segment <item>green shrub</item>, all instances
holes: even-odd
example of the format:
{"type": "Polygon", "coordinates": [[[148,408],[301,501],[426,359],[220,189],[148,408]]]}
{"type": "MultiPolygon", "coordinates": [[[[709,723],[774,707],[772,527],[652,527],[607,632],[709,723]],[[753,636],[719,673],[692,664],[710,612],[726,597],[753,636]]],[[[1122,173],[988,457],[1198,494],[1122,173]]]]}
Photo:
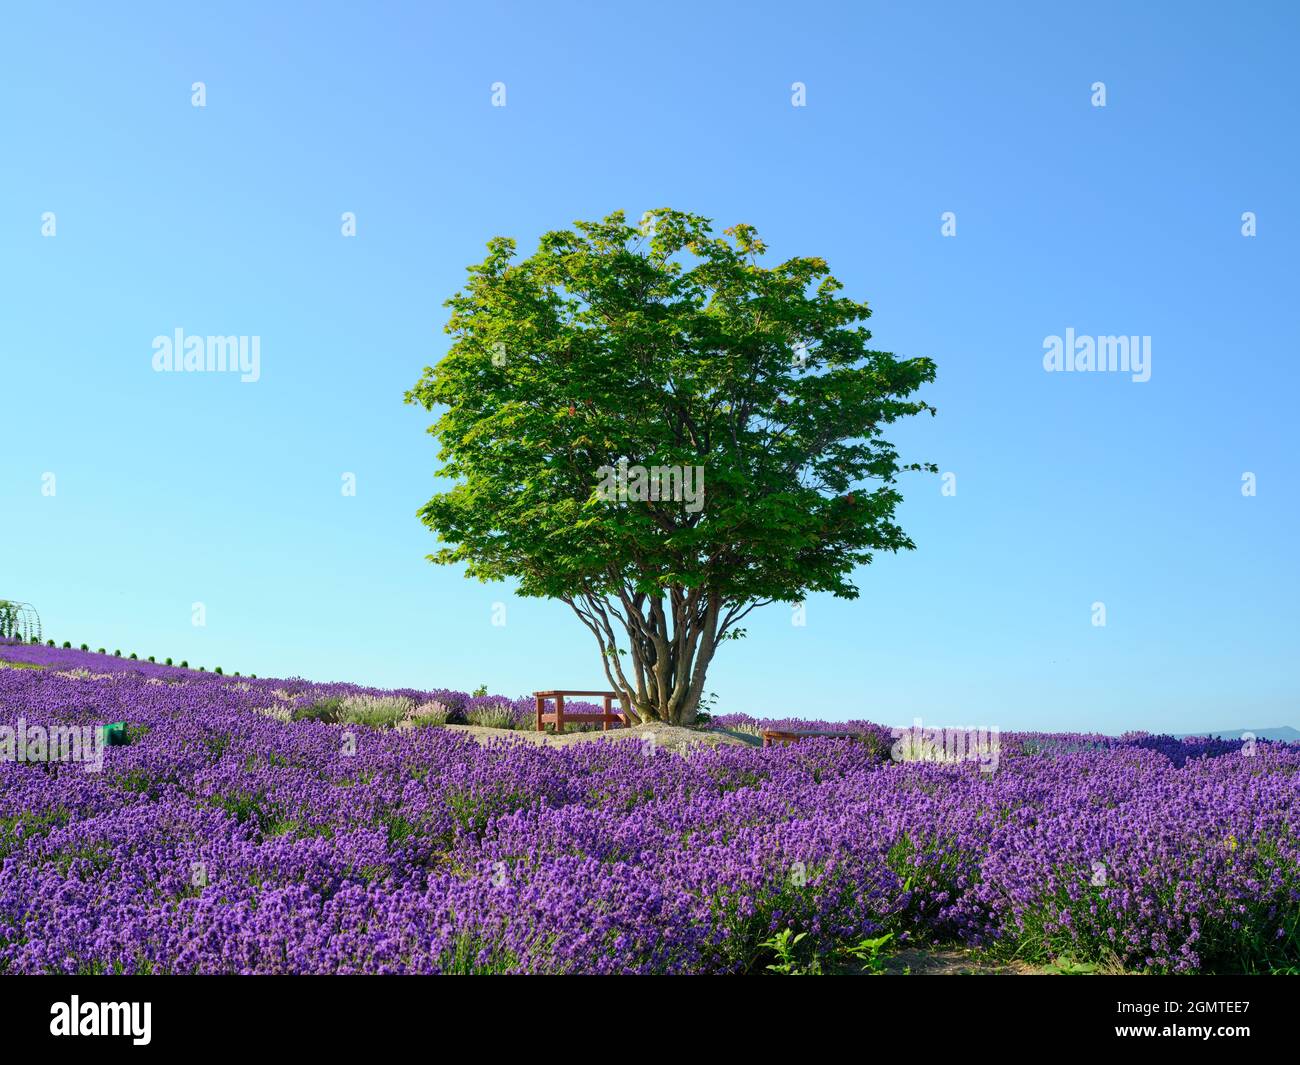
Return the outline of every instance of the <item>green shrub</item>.
{"type": "Polygon", "coordinates": [[[405,720],[415,727],[436,726],[445,725],[450,715],[450,709],[438,701],[429,701],[413,708],[405,720]]]}
{"type": "Polygon", "coordinates": [[[89,649],[87,644],[83,643],[80,646],[80,650],[84,652],[88,651],[89,649]]]}
{"type": "Polygon", "coordinates": [[[129,657],[132,660],[138,660],[137,654],[134,652],[132,652],[129,657]]]}
{"type": "MultiPolygon", "coordinates": [[[[390,728],[405,720],[413,719],[417,708],[410,698],[398,696],[355,695],[320,699],[305,707],[297,707],[292,712],[293,720],[312,720],[328,723],[354,724],[378,728],[390,728]]],[[[427,720],[419,723],[438,724],[445,723],[445,715],[439,722],[435,711],[426,710],[427,720]]]]}
{"type": "Polygon", "coordinates": [[[335,723],[339,721],[343,701],[341,697],[331,697],[319,700],[305,707],[295,707],[292,712],[292,720],[313,720],[328,723],[335,723]]]}
{"type": "Polygon", "coordinates": [[[101,647],[97,650],[98,654],[102,655],[106,654],[106,652],[105,648],[101,647]]]}
{"type": "Polygon", "coordinates": [[[189,668],[188,660],[182,660],[180,664],[180,668],[189,668]]]}
{"type": "Polygon", "coordinates": [[[223,671],[222,667],[215,667],[214,673],[218,675],[222,675],[223,671]]]}
{"type": "Polygon", "coordinates": [[[171,657],[167,657],[163,663],[168,666],[173,666],[173,660],[171,657]]]}
{"type": "Polygon", "coordinates": [[[404,719],[414,710],[413,700],[399,696],[382,696],[359,695],[345,697],[342,701],[340,721],[352,724],[365,725],[378,728],[391,728],[404,719]]]}
{"type": "Polygon", "coordinates": [[[72,644],[68,641],[64,641],[63,646],[62,644],[63,649],[71,649],[72,644]]]}
{"type": "Polygon", "coordinates": [[[466,712],[466,718],[469,724],[484,727],[498,729],[513,729],[515,722],[515,715],[512,707],[503,703],[496,703],[491,705],[472,708],[466,712]]]}
{"type": "Polygon", "coordinates": [[[113,655],[120,658],[122,655],[121,649],[114,649],[113,655]]]}
{"type": "Polygon", "coordinates": [[[155,659],[152,655],[148,657],[147,661],[150,663],[155,663],[155,659]]]}

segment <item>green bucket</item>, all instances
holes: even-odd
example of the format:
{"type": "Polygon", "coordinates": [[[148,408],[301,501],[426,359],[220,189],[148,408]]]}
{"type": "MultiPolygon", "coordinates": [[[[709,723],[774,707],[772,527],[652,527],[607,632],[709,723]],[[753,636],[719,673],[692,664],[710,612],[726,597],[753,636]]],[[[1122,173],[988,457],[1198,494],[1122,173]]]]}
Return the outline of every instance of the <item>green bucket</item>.
{"type": "Polygon", "coordinates": [[[129,744],[129,739],[127,731],[127,723],[123,721],[118,721],[101,726],[101,738],[104,746],[124,746],[129,744]]]}

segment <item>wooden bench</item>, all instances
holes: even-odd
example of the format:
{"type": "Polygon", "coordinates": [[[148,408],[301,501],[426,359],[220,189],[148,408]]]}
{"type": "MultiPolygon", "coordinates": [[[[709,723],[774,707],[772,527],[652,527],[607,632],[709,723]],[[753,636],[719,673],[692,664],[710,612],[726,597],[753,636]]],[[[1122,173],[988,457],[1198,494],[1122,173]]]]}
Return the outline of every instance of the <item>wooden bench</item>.
{"type": "Polygon", "coordinates": [[[563,733],[565,722],[601,722],[603,731],[608,731],[611,724],[620,723],[625,727],[631,727],[630,715],[612,709],[612,701],[618,698],[618,693],[609,691],[551,690],[535,692],[536,704],[536,731],[543,732],[547,723],[554,724],[556,734],[563,733]],[[565,713],[564,702],[566,696],[599,697],[603,699],[604,713],[565,713]],[[553,713],[545,711],[547,700],[554,700],[555,708],[553,713]]]}
{"type": "Polygon", "coordinates": [[[804,729],[796,730],[766,729],[761,732],[764,747],[793,744],[805,739],[822,737],[860,739],[862,734],[854,732],[804,729]]]}

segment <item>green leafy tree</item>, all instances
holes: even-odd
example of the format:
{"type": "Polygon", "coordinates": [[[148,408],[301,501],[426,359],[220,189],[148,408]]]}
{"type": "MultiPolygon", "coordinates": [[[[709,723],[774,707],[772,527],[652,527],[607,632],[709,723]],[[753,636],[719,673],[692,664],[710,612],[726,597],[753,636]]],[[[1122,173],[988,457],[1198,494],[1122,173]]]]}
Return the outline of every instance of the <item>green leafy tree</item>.
{"type": "Polygon", "coordinates": [[[853,572],[880,552],[914,547],[894,519],[900,472],[935,467],[903,463],[882,432],[892,422],[933,408],[913,396],[936,372],[927,358],[902,359],[871,348],[867,304],[846,298],[822,258],[800,256],[767,268],[756,229],[740,224],[715,235],[709,219],[664,208],[631,225],[622,213],[543,235],[533,256],[518,261],[515,241],[498,236],[448,306],[451,349],[405,396],[439,415],[429,431],[440,442],[440,475],[455,482],[421,508],[420,516],[445,545],[430,560],[465,566],[466,575],[484,581],[515,580],[520,595],[556,598],[570,606],[598,643],[607,679],[637,719],[694,723],[708,667],[722,642],[744,635],[740,623],[755,607],[774,602],[798,603],[814,591],[855,599],[853,572]],[[648,486],[637,470],[649,470],[660,498],[640,498],[632,490],[648,486]],[[680,472],[676,481],[652,476],[656,467],[680,472]]]}

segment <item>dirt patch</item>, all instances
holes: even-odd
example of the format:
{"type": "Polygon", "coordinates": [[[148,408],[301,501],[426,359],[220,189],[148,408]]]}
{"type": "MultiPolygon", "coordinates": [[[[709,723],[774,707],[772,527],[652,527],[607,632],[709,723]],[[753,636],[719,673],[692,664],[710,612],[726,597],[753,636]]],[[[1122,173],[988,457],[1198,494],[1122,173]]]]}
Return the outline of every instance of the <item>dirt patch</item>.
{"type": "Polygon", "coordinates": [[[656,722],[627,728],[619,728],[608,731],[569,732],[559,735],[532,731],[496,729],[467,725],[443,725],[445,731],[465,734],[484,744],[494,740],[513,739],[541,746],[559,747],[598,741],[653,743],[656,750],[683,752],[703,747],[710,748],[721,746],[756,746],[762,744],[759,737],[732,731],[695,730],[656,722]]]}
{"type": "MultiPolygon", "coordinates": [[[[1051,975],[1125,975],[1125,971],[1116,959],[1104,964],[1079,964],[1065,958],[1051,963],[1033,963],[1020,960],[999,960],[966,948],[933,946],[901,950],[883,959],[885,974],[890,975],[1015,975],[1028,976],[1051,975]]],[[[849,963],[836,970],[841,974],[857,973],[861,969],[849,963]]]]}
{"type": "Polygon", "coordinates": [[[956,949],[917,949],[901,951],[885,959],[885,973],[896,975],[1033,975],[1042,973],[1043,969],[1021,962],[997,962],[978,957],[972,952],[956,949]]]}

